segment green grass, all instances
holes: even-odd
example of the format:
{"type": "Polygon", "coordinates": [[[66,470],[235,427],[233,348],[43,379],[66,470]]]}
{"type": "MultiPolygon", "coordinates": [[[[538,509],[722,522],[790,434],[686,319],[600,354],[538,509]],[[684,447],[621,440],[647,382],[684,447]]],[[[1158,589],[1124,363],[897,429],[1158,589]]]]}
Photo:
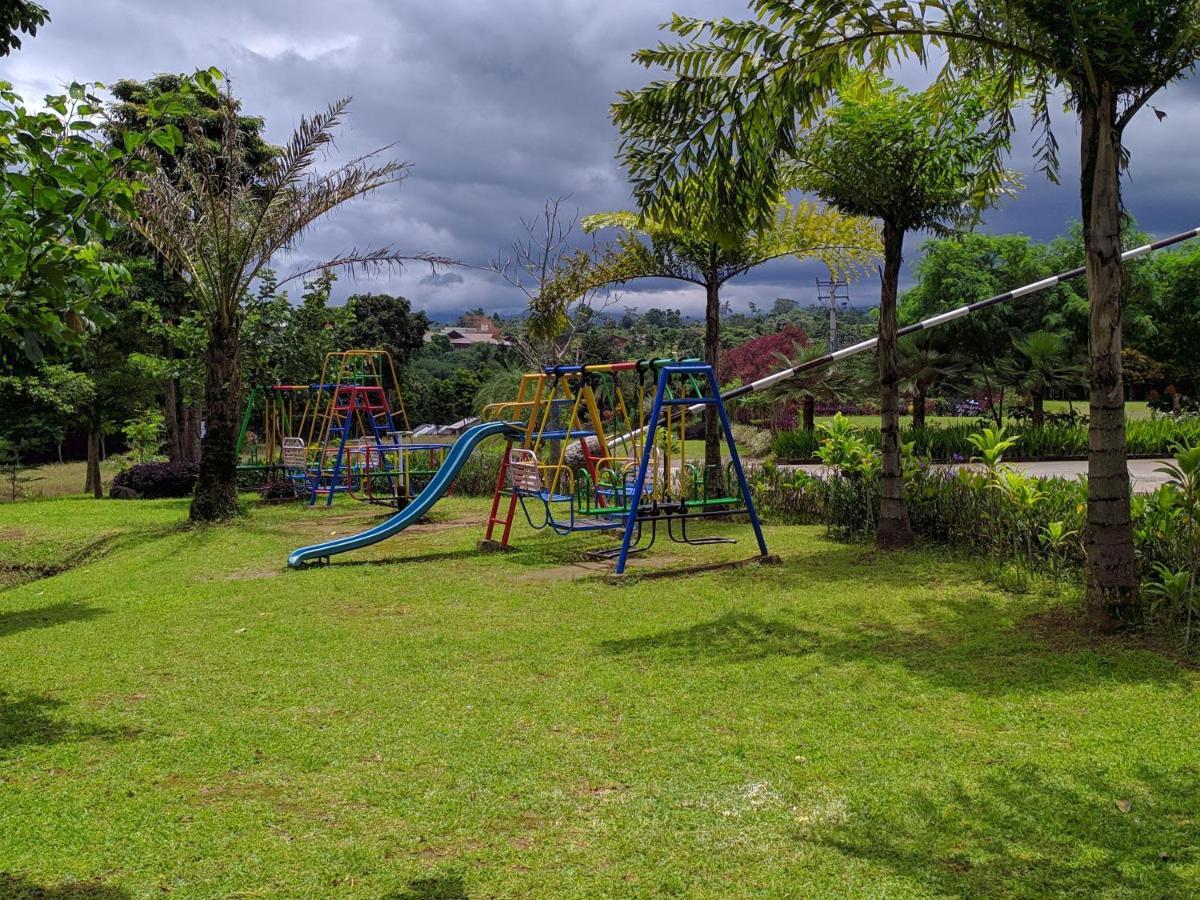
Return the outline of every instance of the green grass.
{"type": "MultiPolygon", "coordinates": [[[[71,461],[63,463],[52,463],[26,470],[22,475],[34,479],[20,486],[20,500],[74,496],[81,496],[86,479],[86,463],[82,461],[71,461]]],[[[119,462],[113,458],[101,462],[101,478],[106,487],[119,470],[119,462]]],[[[0,483],[0,503],[10,502],[8,483],[0,483]]]]}
{"type": "MultiPolygon", "coordinates": [[[[376,513],[344,504],[326,512],[270,506],[229,527],[184,530],[185,503],[64,500],[6,506],[0,512],[0,556],[17,582],[0,592],[0,888],[2,896],[371,897],[1076,895],[1186,897],[1200,882],[1195,724],[1200,718],[1200,676],[1150,649],[1091,639],[1062,624],[1066,599],[1002,593],[971,566],[922,551],[894,556],[826,541],[815,528],[768,527],[768,540],[784,565],[609,586],[578,560],[604,538],[557,538],[518,527],[514,554],[477,554],[484,501],[453,499],[437,508],[437,521],[324,569],[285,572],[282,561],[296,544],[363,527],[376,513]],[[74,567],[38,579],[54,560],[74,567]]],[[[749,555],[743,543],[683,549],[664,542],[639,568],[749,555]]],[[[743,526],[714,526],[745,539],[743,526]]]]}

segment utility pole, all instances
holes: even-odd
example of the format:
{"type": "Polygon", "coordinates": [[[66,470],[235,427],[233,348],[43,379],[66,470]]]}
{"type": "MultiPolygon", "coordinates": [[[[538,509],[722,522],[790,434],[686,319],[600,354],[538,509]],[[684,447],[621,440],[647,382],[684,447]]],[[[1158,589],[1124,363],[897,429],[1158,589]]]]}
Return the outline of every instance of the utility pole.
{"type": "Polygon", "coordinates": [[[844,309],[848,308],[850,302],[848,282],[841,281],[831,274],[831,278],[827,280],[816,278],[818,302],[827,308],[829,313],[829,338],[828,345],[831,352],[839,350],[837,335],[837,313],[839,308],[844,309]]]}

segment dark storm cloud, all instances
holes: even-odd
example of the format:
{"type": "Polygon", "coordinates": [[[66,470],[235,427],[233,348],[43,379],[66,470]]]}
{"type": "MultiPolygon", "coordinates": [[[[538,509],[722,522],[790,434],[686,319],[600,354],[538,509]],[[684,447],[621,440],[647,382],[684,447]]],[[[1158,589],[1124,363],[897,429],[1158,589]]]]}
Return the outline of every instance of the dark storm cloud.
{"type": "MultiPolygon", "coordinates": [[[[3,64],[4,75],[33,96],[73,79],[109,81],[216,64],[230,74],[247,111],[265,116],[269,138],[281,141],[301,115],[323,108],[332,99],[352,94],[356,102],[338,143],[341,157],[392,144],[391,154],[413,164],[404,185],[340,211],[311,234],[294,259],[279,264],[280,271],[316,262],[346,248],[392,244],[409,251],[429,250],[481,267],[519,234],[521,219],[537,215],[547,197],[570,196],[564,208],[586,212],[629,206],[629,191],[613,158],[616,136],[607,114],[618,89],[640,85],[648,75],[629,61],[631,51],[659,40],[657,25],[675,9],[694,15],[739,15],[742,4],[712,0],[416,0],[400,3],[383,0],[212,0],[203,4],[174,0],[59,0],[51,5],[53,22],[3,64]]],[[[1191,220],[1200,162],[1179,152],[1200,124],[1200,95],[1191,84],[1169,90],[1156,105],[1170,113],[1161,124],[1146,110],[1130,133],[1135,157],[1125,199],[1143,227],[1158,234],[1200,224],[1191,220]]],[[[337,291],[370,290],[403,293],[437,317],[475,306],[515,312],[522,298],[477,268],[433,275],[422,265],[356,282],[344,276],[337,291]]],[[[1068,117],[1060,125],[1064,164],[1062,188],[1030,173],[1021,196],[988,217],[987,228],[1051,237],[1077,212],[1074,129],[1068,117]]],[[[735,307],[784,295],[810,298],[819,266],[777,262],[752,274],[726,292],[735,307]]],[[[623,291],[620,302],[627,305],[664,304],[696,313],[703,305],[697,291],[657,281],[623,291]]],[[[1014,167],[1030,170],[1027,140],[1014,146],[1014,167]]],[[[874,287],[865,282],[856,288],[856,299],[869,300],[874,287]]]]}

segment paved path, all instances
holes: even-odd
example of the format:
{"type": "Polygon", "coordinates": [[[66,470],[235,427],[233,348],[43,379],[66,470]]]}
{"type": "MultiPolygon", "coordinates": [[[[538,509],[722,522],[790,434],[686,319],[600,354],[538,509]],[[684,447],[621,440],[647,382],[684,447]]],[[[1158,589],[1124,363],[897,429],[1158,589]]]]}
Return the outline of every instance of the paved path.
{"type": "MultiPolygon", "coordinates": [[[[1086,473],[1087,463],[1081,459],[1072,461],[1051,461],[1017,462],[1010,464],[1017,470],[1039,477],[1055,477],[1071,479],[1086,473]]],[[[1155,470],[1168,461],[1160,459],[1137,459],[1128,461],[1135,492],[1151,492],[1168,480],[1167,476],[1155,470]]],[[[802,465],[794,467],[812,474],[819,474],[823,467],[819,465],[802,465]]]]}

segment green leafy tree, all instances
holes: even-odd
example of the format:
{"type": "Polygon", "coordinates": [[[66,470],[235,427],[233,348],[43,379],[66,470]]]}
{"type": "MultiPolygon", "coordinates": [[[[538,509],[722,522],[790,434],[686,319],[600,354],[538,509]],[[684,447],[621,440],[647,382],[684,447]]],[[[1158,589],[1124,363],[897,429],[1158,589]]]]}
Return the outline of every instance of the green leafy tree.
{"type": "MultiPolygon", "coordinates": [[[[1020,235],[992,235],[972,232],[927,240],[922,246],[915,271],[918,283],[901,297],[899,315],[901,324],[909,324],[1055,274],[1057,262],[1048,247],[1020,235]]],[[[1049,289],[1045,294],[1023,298],[982,310],[930,331],[922,331],[916,338],[961,364],[953,382],[964,391],[977,390],[994,402],[987,408],[998,427],[1003,424],[1004,396],[1015,361],[1014,339],[1037,330],[1063,330],[1063,319],[1073,316],[1072,305],[1080,299],[1066,283],[1049,289]]],[[[1086,298],[1081,303],[1086,324],[1086,298]]]]}
{"type": "MultiPolygon", "coordinates": [[[[174,149],[181,138],[178,129],[168,123],[128,133],[120,147],[109,146],[103,139],[103,105],[93,92],[94,85],[71,84],[66,95],[47,96],[41,109],[29,109],[7,82],[0,82],[0,299],[0,368],[10,369],[39,361],[46,348],[78,343],[85,330],[103,319],[103,302],[124,287],[129,273],[105,258],[99,243],[113,237],[113,215],[133,215],[139,175],[148,168],[140,154],[148,144],[174,149]]],[[[157,98],[147,111],[154,122],[179,102],[177,96],[157,98]]],[[[179,91],[191,92],[193,83],[184,80],[179,91]]]]}
{"type": "MultiPolygon", "coordinates": [[[[940,87],[987,72],[994,85],[988,129],[1001,149],[1015,125],[1010,108],[1028,98],[1037,126],[1036,152],[1046,173],[1056,175],[1059,147],[1051,128],[1050,106],[1061,91],[1079,122],[1080,190],[1089,300],[1089,372],[1091,419],[1088,480],[1087,587],[1089,615],[1096,624],[1109,628],[1138,617],[1138,578],[1131,523],[1121,367],[1121,312],[1126,278],[1121,256],[1121,173],[1129,154],[1123,137],[1134,118],[1160,89],[1191,71],[1200,53],[1200,4],[1170,0],[924,0],[920,3],[864,0],[754,0],[755,21],[705,20],[675,16],[669,26],[684,41],[638,52],[635,59],[649,67],[662,67],[675,76],[623,95],[614,115],[624,134],[622,151],[640,207],[658,219],[687,221],[686,184],[703,172],[714,196],[708,205],[718,220],[739,225],[750,215],[767,218],[772,201],[787,184],[787,171],[801,131],[818,118],[853,67],[881,70],[904,57],[941,64],[940,87]]],[[[995,183],[1002,179],[1000,152],[992,166],[995,183]]]]}
{"type": "Polygon", "coordinates": [[[414,354],[424,346],[424,334],[429,330],[429,320],[424,312],[413,312],[409,301],[405,298],[382,294],[361,294],[351,296],[347,302],[350,320],[345,332],[347,346],[369,349],[382,349],[389,352],[398,370],[405,368],[414,354]]]}
{"type": "MultiPolygon", "coordinates": [[[[171,460],[193,460],[198,453],[203,381],[201,358],[204,347],[203,328],[197,328],[197,314],[182,271],[170,265],[133,231],[125,226],[107,246],[112,256],[133,274],[133,286],[152,332],[158,342],[157,354],[164,358],[161,371],[167,454],[171,460]]],[[[184,139],[169,152],[157,146],[149,148],[162,171],[169,176],[176,171],[179,161],[203,152],[212,155],[218,148],[224,126],[220,98],[215,91],[199,91],[180,96],[181,76],[162,73],[144,81],[120,80],[112,86],[105,132],[113,146],[123,146],[126,134],[144,132],[152,123],[155,104],[165,97],[178,97],[177,103],[161,115],[161,122],[176,127],[184,139]]],[[[237,118],[243,152],[244,179],[264,178],[281,149],[263,140],[264,119],[244,114],[239,108],[237,118]]],[[[247,315],[261,324],[261,316],[247,315]]]]}
{"type": "MultiPolygon", "coordinates": [[[[878,258],[879,239],[877,230],[869,220],[827,209],[812,203],[791,204],[778,199],[771,217],[760,227],[747,229],[735,235],[716,233],[706,229],[710,219],[701,213],[694,220],[672,226],[629,211],[586,216],[582,222],[586,231],[616,227],[622,233],[613,251],[599,256],[586,278],[591,285],[624,283],[635,279],[656,278],[683,281],[703,288],[706,296],[703,353],[706,362],[717,367],[721,350],[721,288],[731,280],[766,262],[788,256],[819,258],[837,271],[849,272],[878,258]]],[[[721,434],[716,412],[710,407],[705,416],[705,468],[707,473],[721,473],[721,434]]]]}
{"type": "MultiPolygon", "coordinates": [[[[830,365],[807,370],[797,377],[784,380],[769,388],[764,393],[766,403],[779,407],[798,402],[802,412],[801,420],[803,429],[810,433],[815,431],[815,408],[817,403],[836,403],[863,389],[863,382],[851,367],[830,365]]],[[[779,369],[794,367],[822,357],[829,352],[826,344],[814,342],[804,346],[797,346],[790,355],[779,354],[779,369]]]]}
{"type": "MultiPolygon", "coordinates": [[[[173,172],[161,168],[137,195],[136,229],[171,265],[186,273],[191,298],[204,316],[207,332],[204,404],[207,430],[201,450],[200,468],[190,513],[192,521],[217,521],[237,514],[236,448],[241,402],[240,333],[245,301],[252,283],[275,256],[292,248],[315,221],[346,202],[402,180],[406,165],[369,154],[331,171],[312,171],[322,151],[328,149],[350,100],[342,100],[301,123],[264,178],[248,178],[237,103],[228,89],[221,94],[222,136],[215,149],[193,141],[195,151],[176,161],[173,172]]],[[[405,256],[387,248],[350,252],[293,276],[340,266],[377,267],[419,258],[432,263],[443,261],[430,255],[405,256]]]]}
{"type": "Polygon", "coordinates": [[[18,32],[36,37],[37,29],[49,20],[49,14],[43,6],[30,0],[6,0],[0,7],[0,56],[6,56],[22,46],[18,32]]]}
{"type": "Polygon", "coordinates": [[[881,548],[910,547],[914,537],[903,496],[904,480],[901,462],[899,404],[901,373],[898,341],[898,289],[906,234],[918,228],[942,233],[968,224],[976,213],[995,199],[1001,185],[993,180],[989,166],[994,155],[990,137],[978,129],[984,114],[981,92],[968,88],[956,90],[950,105],[934,94],[912,94],[883,80],[862,78],[849,81],[838,102],[799,147],[795,172],[797,183],[848,215],[873,217],[882,223],[883,261],[878,319],[878,361],[882,439],[881,505],[877,541],[881,548]]]}

